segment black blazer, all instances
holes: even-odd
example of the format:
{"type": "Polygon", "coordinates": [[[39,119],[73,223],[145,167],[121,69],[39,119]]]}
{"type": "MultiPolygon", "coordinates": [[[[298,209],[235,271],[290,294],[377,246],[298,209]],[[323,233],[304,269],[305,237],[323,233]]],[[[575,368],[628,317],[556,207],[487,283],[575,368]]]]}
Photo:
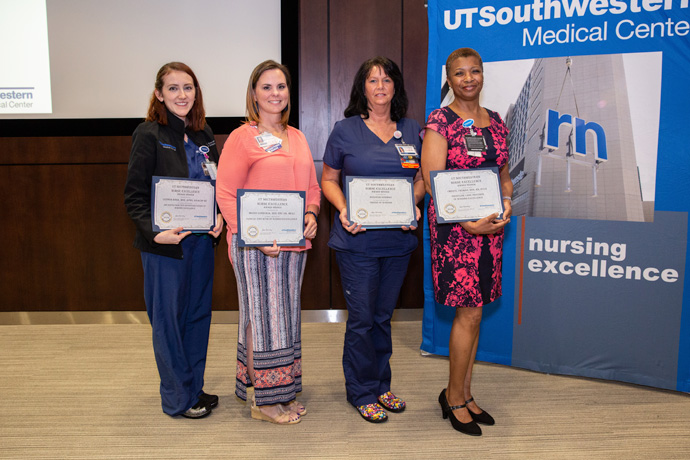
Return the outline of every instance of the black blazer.
{"type": "Polygon", "coordinates": [[[153,240],[157,233],[152,230],[151,207],[151,188],[153,176],[163,176],[187,178],[189,174],[184,144],[184,133],[198,146],[207,146],[209,150],[209,158],[218,164],[219,156],[212,130],[207,124],[203,131],[193,131],[185,128],[184,122],[168,111],[168,125],[162,125],[157,122],[143,122],[134,130],[124,194],[124,202],[128,213],[136,227],[134,246],[142,251],[180,259],[184,258],[181,245],[157,244],[153,240]]]}

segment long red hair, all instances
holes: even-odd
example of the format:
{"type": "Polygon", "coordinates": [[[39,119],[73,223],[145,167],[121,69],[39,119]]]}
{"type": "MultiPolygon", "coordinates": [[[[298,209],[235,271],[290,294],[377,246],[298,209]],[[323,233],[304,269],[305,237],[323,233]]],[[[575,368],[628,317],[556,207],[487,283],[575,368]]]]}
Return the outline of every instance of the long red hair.
{"type": "Polygon", "coordinates": [[[159,70],[156,77],[153,94],[152,94],[147,114],[146,121],[155,121],[163,125],[168,125],[168,119],[166,105],[156,97],[155,90],[162,94],[163,86],[163,78],[169,73],[173,71],[180,71],[186,73],[192,78],[195,89],[195,100],[192,108],[186,116],[187,124],[193,131],[200,131],[204,129],[206,124],[202,92],[197,79],[191,68],[185,64],[180,62],[171,62],[162,66],[159,70]]]}

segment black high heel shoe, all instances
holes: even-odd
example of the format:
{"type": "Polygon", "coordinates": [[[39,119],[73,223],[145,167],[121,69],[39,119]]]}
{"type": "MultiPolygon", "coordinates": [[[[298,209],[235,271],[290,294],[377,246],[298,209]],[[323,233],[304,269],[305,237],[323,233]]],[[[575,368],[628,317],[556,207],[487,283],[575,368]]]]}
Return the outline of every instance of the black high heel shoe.
{"type": "MultiPolygon", "coordinates": [[[[495,421],[493,417],[484,410],[478,414],[474,413],[468,408],[470,415],[475,422],[481,424],[490,425],[494,425],[495,421]]],[[[474,401],[474,397],[472,397],[465,402],[465,406],[466,405],[474,401]]]]}
{"type": "Polygon", "coordinates": [[[446,395],[446,389],[443,389],[440,394],[438,399],[442,409],[442,415],[443,419],[450,418],[451,424],[455,430],[473,436],[481,436],[482,432],[481,429],[474,420],[466,423],[461,422],[454,416],[453,410],[465,408],[466,404],[454,406],[449,406],[446,395]]]}

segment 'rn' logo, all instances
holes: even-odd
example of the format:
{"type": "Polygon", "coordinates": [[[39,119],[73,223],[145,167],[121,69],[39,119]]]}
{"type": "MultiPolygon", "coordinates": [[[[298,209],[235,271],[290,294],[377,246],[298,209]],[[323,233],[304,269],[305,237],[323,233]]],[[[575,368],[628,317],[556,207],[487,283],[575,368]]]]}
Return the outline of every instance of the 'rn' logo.
{"type": "Polygon", "coordinates": [[[573,128],[573,117],[575,121],[573,141],[575,154],[583,157],[587,155],[586,142],[586,136],[587,132],[591,132],[595,136],[594,151],[594,155],[597,163],[607,161],[608,159],[605,131],[600,124],[593,122],[587,122],[580,118],[567,114],[560,115],[556,110],[548,109],[546,114],[545,139],[545,146],[552,149],[559,149],[559,130],[562,124],[573,128]]]}

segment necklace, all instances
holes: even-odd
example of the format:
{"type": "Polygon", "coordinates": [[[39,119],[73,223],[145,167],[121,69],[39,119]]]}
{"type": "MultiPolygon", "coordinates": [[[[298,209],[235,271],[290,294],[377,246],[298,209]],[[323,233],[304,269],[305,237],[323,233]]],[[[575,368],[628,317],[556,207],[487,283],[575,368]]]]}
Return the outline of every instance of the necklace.
{"type": "Polygon", "coordinates": [[[258,126],[260,130],[269,132],[274,133],[281,133],[285,132],[285,129],[282,124],[272,125],[267,125],[259,121],[258,126]]]}
{"type": "Polygon", "coordinates": [[[369,118],[363,119],[366,126],[378,137],[383,141],[386,142],[392,138],[397,128],[397,124],[390,119],[384,123],[377,123],[373,121],[369,118]]]}

